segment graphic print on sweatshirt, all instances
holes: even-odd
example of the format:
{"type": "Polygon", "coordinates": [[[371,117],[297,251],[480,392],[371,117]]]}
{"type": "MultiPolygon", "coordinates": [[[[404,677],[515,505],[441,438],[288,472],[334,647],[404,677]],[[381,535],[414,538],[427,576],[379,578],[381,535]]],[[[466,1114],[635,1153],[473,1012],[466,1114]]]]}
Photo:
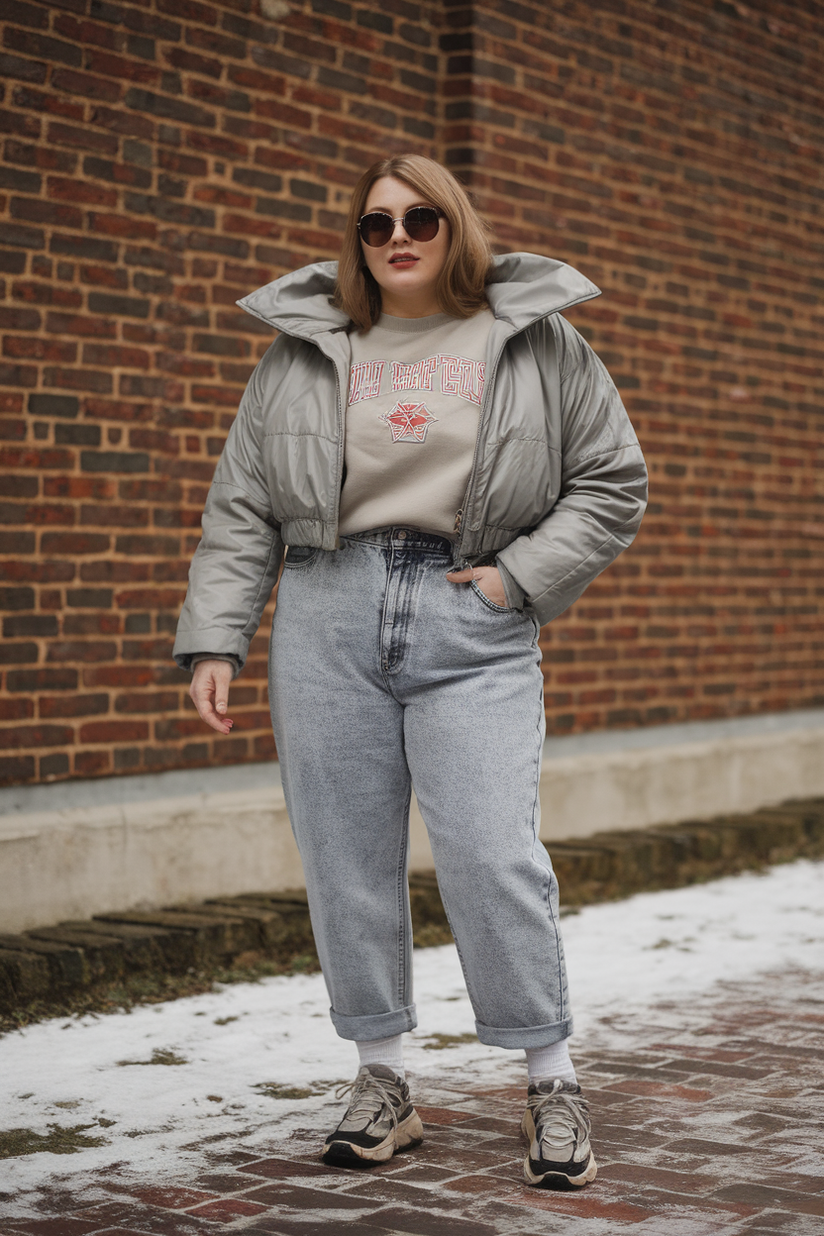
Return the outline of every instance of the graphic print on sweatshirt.
{"type": "MultiPolygon", "coordinates": [[[[410,363],[377,359],[353,363],[350,370],[349,406],[381,397],[381,387],[385,386],[384,396],[404,392],[436,392],[443,396],[453,396],[480,406],[483,393],[485,370],[484,362],[455,355],[438,353],[410,363]]],[[[376,415],[376,420],[389,428],[392,442],[424,443],[431,425],[439,420],[424,401],[408,398],[395,401],[391,408],[376,415]]]]}

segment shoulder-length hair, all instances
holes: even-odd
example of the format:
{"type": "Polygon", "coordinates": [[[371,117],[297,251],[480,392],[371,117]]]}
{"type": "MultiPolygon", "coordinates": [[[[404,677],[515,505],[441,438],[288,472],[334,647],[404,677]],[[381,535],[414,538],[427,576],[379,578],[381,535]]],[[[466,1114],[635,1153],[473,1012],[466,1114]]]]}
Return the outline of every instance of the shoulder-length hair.
{"type": "Polygon", "coordinates": [[[447,169],[435,161],[420,155],[394,155],[378,161],[367,169],[355,186],[347,219],[332,305],[348,315],[358,330],[367,330],[376,323],[381,311],[381,289],[365,265],[357,224],[363,213],[369,192],[375,181],[383,177],[393,177],[403,181],[429,203],[441,209],[450,224],[451,236],[447,258],[436,287],[436,294],[443,311],[457,318],[469,318],[486,306],[485,286],[488,281],[493,261],[488,225],[477,213],[462,185],[447,169]]]}

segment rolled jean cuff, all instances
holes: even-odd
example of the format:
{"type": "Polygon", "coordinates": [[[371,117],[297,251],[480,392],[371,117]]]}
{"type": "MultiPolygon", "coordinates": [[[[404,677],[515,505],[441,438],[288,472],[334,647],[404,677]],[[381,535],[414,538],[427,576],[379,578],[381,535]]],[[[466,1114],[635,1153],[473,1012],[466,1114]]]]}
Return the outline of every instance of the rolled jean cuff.
{"type": "Polygon", "coordinates": [[[549,1046],[570,1036],[573,1026],[572,1017],[559,1022],[530,1027],[499,1028],[487,1026],[476,1021],[476,1032],[481,1043],[512,1050],[543,1047],[549,1046]]]}
{"type": "Polygon", "coordinates": [[[330,1008],[330,1014],[334,1027],[341,1038],[357,1041],[374,1040],[392,1037],[415,1028],[418,1024],[415,1004],[385,1013],[365,1016],[353,1016],[343,1015],[330,1008]]]}

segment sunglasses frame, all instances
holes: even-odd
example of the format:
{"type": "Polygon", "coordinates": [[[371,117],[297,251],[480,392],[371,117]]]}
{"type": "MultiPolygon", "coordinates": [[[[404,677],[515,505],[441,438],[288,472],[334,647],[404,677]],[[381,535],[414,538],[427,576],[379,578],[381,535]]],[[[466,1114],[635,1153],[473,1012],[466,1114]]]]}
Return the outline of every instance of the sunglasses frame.
{"type": "Polygon", "coordinates": [[[416,240],[420,243],[429,243],[413,236],[406,222],[407,216],[414,211],[423,210],[433,211],[436,217],[437,225],[434,236],[428,239],[432,240],[437,236],[440,226],[440,219],[445,218],[445,213],[440,208],[433,206],[415,206],[408,209],[403,216],[393,219],[386,211],[370,211],[360,217],[357,224],[357,230],[363,242],[371,247],[384,247],[392,238],[396,222],[401,222],[412,240],[416,240]],[[360,230],[363,220],[375,215],[379,215],[390,221],[391,226],[386,240],[379,244],[375,244],[367,239],[360,230]]]}

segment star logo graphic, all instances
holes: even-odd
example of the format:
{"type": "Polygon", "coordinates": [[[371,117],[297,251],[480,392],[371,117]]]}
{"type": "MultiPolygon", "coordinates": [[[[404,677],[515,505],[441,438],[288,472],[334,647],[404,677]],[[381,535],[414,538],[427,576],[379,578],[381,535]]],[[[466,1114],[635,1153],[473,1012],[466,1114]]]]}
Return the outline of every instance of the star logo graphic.
{"type": "Polygon", "coordinates": [[[389,426],[394,442],[403,441],[417,442],[424,443],[430,422],[438,420],[422,403],[398,403],[391,411],[377,418],[389,426]]]}

